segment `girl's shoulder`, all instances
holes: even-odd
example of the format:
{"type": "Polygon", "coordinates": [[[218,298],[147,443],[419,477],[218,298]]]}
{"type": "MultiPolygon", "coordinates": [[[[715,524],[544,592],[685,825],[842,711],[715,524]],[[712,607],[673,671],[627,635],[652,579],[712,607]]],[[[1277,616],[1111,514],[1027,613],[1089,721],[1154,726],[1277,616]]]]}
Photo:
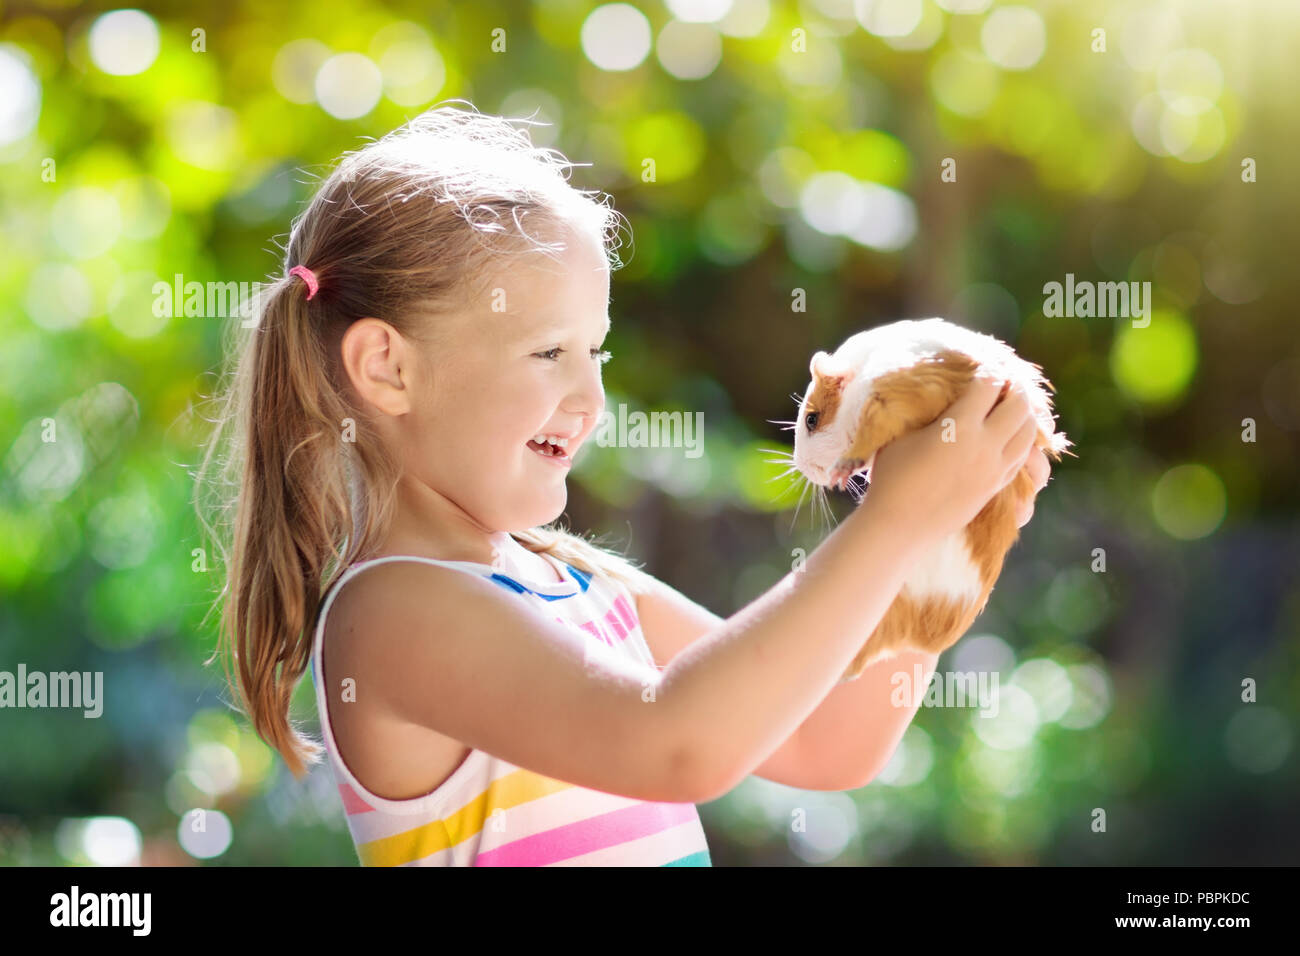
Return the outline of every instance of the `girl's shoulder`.
{"type": "Polygon", "coordinates": [[[693,802],[696,792],[668,773],[680,751],[680,741],[646,718],[640,695],[626,693],[627,684],[653,680],[652,661],[629,607],[617,605],[617,589],[592,575],[571,568],[572,583],[547,585],[565,593],[533,596],[503,583],[474,578],[508,576],[484,566],[470,576],[440,562],[395,560],[367,565],[363,571],[340,576],[333,606],[322,617],[324,685],[333,688],[350,677],[349,719],[382,721],[397,734],[415,734],[420,746],[442,745],[443,740],[419,736],[426,729],[534,772],[585,787],[645,799],[693,802]],[[579,598],[579,594],[606,596],[600,601],[579,598]]]}
{"type": "Polygon", "coordinates": [[[448,587],[458,587],[466,575],[481,578],[490,576],[492,568],[471,562],[443,560],[411,555],[386,555],[359,561],[346,568],[329,587],[322,602],[318,620],[318,629],[337,630],[330,625],[337,619],[360,616],[373,624],[383,622],[385,610],[398,610],[405,603],[394,599],[414,587],[426,598],[435,596],[437,592],[448,587]]]}

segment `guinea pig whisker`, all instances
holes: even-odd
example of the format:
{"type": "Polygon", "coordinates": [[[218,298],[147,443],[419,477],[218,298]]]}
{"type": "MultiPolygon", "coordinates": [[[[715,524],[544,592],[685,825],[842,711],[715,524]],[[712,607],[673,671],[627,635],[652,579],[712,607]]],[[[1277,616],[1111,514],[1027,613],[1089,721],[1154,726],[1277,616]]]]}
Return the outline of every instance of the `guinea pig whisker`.
{"type": "Polygon", "coordinates": [[[792,472],[797,471],[797,467],[792,465],[792,466],[782,473],[782,474],[774,476],[766,480],[769,482],[784,478],[791,474],[792,472]]]}
{"type": "Polygon", "coordinates": [[[817,500],[819,505],[819,510],[824,522],[823,531],[828,530],[830,526],[831,516],[825,488],[819,488],[817,500]]]}
{"type": "Polygon", "coordinates": [[[797,520],[798,514],[809,488],[812,487],[812,483],[805,478],[803,479],[803,487],[800,492],[791,524],[791,529],[792,533],[797,520]]]}

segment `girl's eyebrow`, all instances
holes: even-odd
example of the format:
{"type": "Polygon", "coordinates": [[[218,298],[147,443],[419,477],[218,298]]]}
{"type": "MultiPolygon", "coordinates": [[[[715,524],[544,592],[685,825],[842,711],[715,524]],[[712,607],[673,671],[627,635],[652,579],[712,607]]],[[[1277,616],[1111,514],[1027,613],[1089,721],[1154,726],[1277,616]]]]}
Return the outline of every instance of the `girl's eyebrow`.
{"type": "MultiPolygon", "coordinates": [[[[519,334],[520,339],[543,338],[557,332],[567,331],[567,326],[554,320],[541,326],[521,330],[519,334]]],[[[607,314],[602,335],[602,339],[607,336],[613,323],[607,314]]]]}

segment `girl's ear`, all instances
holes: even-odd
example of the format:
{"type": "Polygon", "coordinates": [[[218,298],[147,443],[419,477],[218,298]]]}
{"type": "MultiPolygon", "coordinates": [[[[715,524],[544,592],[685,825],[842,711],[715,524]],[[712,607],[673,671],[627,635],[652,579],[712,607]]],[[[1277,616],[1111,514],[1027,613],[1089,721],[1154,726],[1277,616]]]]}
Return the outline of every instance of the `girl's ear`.
{"type": "Polygon", "coordinates": [[[387,414],[395,416],[410,412],[413,398],[407,380],[414,372],[415,357],[397,331],[388,323],[373,317],[365,317],[352,323],[343,335],[340,345],[341,358],[345,373],[359,397],[387,414]]]}
{"type": "Polygon", "coordinates": [[[836,389],[843,388],[853,378],[854,372],[844,361],[823,351],[817,351],[811,359],[809,369],[811,375],[816,379],[820,380],[825,388],[836,389]]]}

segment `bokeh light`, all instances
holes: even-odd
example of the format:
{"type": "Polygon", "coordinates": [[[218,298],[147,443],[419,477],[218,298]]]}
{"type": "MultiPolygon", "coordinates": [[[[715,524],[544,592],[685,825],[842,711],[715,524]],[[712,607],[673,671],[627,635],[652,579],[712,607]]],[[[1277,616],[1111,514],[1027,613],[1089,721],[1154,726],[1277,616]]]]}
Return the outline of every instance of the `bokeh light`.
{"type": "Polygon", "coordinates": [[[177,840],[186,853],[197,859],[212,859],[225,853],[233,841],[233,826],[228,816],[219,810],[196,808],[183,816],[177,827],[177,840]]]}
{"type": "Polygon", "coordinates": [[[416,107],[436,99],[446,82],[447,72],[445,61],[436,48],[428,32],[418,24],[408,21],[399,21],[387,25],[376,33],[370,44],[371,59],[377,64],[383,79],[384,96],[398,105],[416,107]]]}
{"type": "Polygon", "coordinates": [[[4,96],[0,100],[0,147],[28,136],[35,126],[41,109],[41,87],[28,62],[28,58],[22,50],[9,44],[0,44],[0,90],[4,90],[4,96]]]}
{"type": "Polygon", "coordinates": [[[1188,463],[1169,468],[1156,482],[1152,490],[1152,510],[1156,522],[1168,535],[1181,540],[1192,540],[1204,537],[1217,529],[1222,522],[1226,512],[1227,500],[1223,482],[1215,472],[1202,464],[1188,463]]]}
{"type": "Polygon", "coordinates": [[[878,37],[903,37],[909,35],[920,25],[923,14],[922,0],[855,0],[854,13],[862,27],[878,37]]]}
{"type": "Polygon", "coordinates": [[[1195,49],[1183,49],[1169,53],[1161,60],[1157,73],[1157,83],[1161,95],[1171,108],[1180,113],[1192,115],[1208,110],[1216,103],[1223,88],[1223,73],[1216,59],[1206,51],[1195,49]]]}
{"type": "Polygon", "coordinates": [[[1149,316],[1149,324],[1135,327],[1130,320],[1122,319],[1111,350],[1110,365],[1117,386],[1134,398],[1155,405],[1170,404],[1183,397],[1190,385],[1198,364],[1198,348],[1194,330],[1184,316],[1171,310],[1155,308],[1149,316]]]}
{"type": "Polygon", "coordinates": [[[142,843],[140,830],[131,820],[118,816],[100,816],[81,819],[66,819],[60,822],[55,833],[55,842],[61,855],[70,863],[109,867],[133,866],[139,863],[142,843]]]}
{"type": "Polygon", "coordinates": [[[590,62],[601,69],[614,72],[634,69],[645,61],[651,50],[651,29],[649,21],[639,9],[627,3],[603,4],[591,12],[583,23],[581,31],[582,50],[590,62]]]}
{"type": "Polygon", "coordinates": [[[1163,4],[1154,3],[1142,5],[1134,4],[1123,11],[1125,15],[1120,32],[1120,52],[1131,68],[1138,71],[1154,71],[1166,53],[1176,48],[1184,40],[1182,21],[1176,8],[1163,4]]]}
{"type": "Polygon", "coordinates": [[[986,713],[977,710],[970,718],[975,735],[988,747],[1000,750],[1011,750],[1029,746],[1043,718],[1033,696],[1019,685],[1000,683],[996,693],[996,709],[986,713]]]}
{"type": "Polygon", "coordinates": [[[877,775],[874,781],[893,787],[911,787],[919,785],[927,779],[935,762],[935,747],[932,737],[914,724],[909,726],[894,753],[884,768],[877,775]]]}
{"type": "Polygon", "coordinates": [[[281,96],[293,103],[308,104],[316,101],[315,82],[321,67],[332,56],[330,48],[316,39],[304,38],[291,41],[279,48],[272,62],[271,76],[274,86],[281,96]]]}
{"type": "Polygon", "coordinates": [[[858,834],[856,805],[848,795],[841,793],[822,793],[803,801],[807,806],[802,828],[791,827],[789,831],[790,849],[800,859],[809,864],[825,863],[838,857],[858,834]]]}
{"type": "Polygon", "coordinates": [[[89,32],[90,55],[96,66],[105,73],[121,76],[139,74],[150,68],[157,58],[160,50],[160,36],[157,24],[147,13],[133,8],[105,13],[96,19],[89,32]]]}
{"type": "Polygon", "coordinates": [[[930,73],[930,86],[935,99],[946,108],[965,117],[977,117],[983,115],[992,104],[999,88],[999,75],[997,70],[984,58],[964,50],[950,50],[934,61],[930,73]]]}
{"type": "Polygon", "coordinates": [[[716,23],[724,18],[730,13],[733,6],[733,0],[665,0],[665,5],[674,18],[685,23],[716,23]]]}
{"type": "Polygon", "coordinates": [[[831,171],[816,174],[809,178],[800,194],[800,212],[811,227],[824,234],[847,236],[862,245],[882,251],[895,251],[904,247],[915,235],[917,220],[913,203],[905,194],[875,183],[863,183],[845,173],[831,171]]]}
{"type": "Polygon", "coordinates": [[[994,9],[985,21],[980,34],[983,51],[993,63],[1010,70],[1026,70],[1036,65],[1043,56],[1046,46],[1046,27],[1040,14],[1032,8],[1023,6],[1001,6],[994,9]]]}
{"type": "Polygon", "coordinates": [[[1066,669],[1050,658],[1035,658],[1025,662],[1018,667],[1011,678],[1013,684],[1026,690],[1034,700],[1041,722],[1056,722],[1068,711],[1072,701],[1073,687],[1066,669]]]}
{"type": "Polygon", "coordinates": [[[238,116],[232,110],[213,103],[195,101],[175,104],[169,112],[167,130],[169,147],[179,159],[192,166],[207,170],[220,171],[230,169],[241,155],[242,143],[238,116]]]}
{"type": "Polygon", "coordinates": [[[322,109],[337,119],[355,119],[370,113],[379,102],[384,86],[384,76],[372,60],[360,53],[348,52],[329,57],[320,67],[316,75],[314,87],[316,98],[322,109]]]}
{"type": "Polygon", "coordinates": [[[685,23],[671,20],[659,34],[655,47],[657,58],[665,70],[674,77],[684,80],[700,80],[712,74],[722,59],[721,37],[716,29],[704,23],[685,23]]]}

